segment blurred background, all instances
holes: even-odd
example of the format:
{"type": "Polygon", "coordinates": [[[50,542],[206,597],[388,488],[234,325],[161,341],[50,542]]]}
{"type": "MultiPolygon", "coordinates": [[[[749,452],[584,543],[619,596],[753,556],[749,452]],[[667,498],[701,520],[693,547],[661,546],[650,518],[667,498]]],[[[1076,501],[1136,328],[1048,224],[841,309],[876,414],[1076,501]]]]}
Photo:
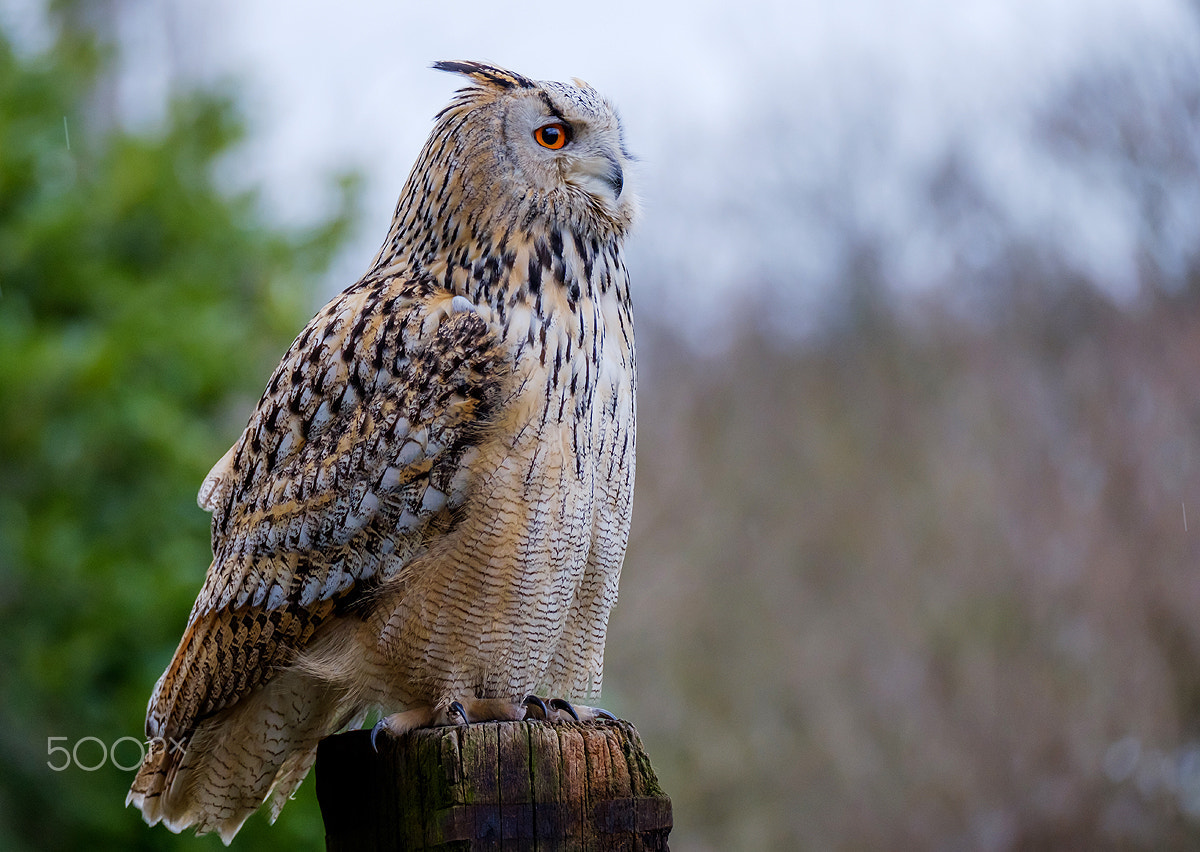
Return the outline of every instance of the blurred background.
{"type": "MultiPolygon", "coordinates": [[[[1013,0],[688,3],[548,9],[541,3],[356,4],[0,0],[0,849],[217,849],[215,838],[177,838],[124,808],[150,689],[171,655],[209,560],[208,518],[193,502],[201,477],[238,435],[274,363],[317,306],[366,270],[432,118],[459,82],[427,69],[438,58],[483,58],[539,78],[583,77],[619,104],[640,165],[644,218],[628,249],[639,317],[639,470],[633,534],[609,641],[604,703],[637,725],[675,807],[674,850],[1167,850],[1200,848],[1200,5],[1194,0],[1013,0]]],[[[324,848],[311,780],[272,828],[253,817],[234,848],[324,848]]]]}

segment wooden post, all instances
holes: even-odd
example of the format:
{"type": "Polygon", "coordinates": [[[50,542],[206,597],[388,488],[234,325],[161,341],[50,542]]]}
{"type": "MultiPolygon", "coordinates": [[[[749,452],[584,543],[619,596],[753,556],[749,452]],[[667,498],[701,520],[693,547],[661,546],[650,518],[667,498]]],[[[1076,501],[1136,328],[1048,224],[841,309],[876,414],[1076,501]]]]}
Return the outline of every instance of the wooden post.
{"type": "Polygon", "coordinates": [[[528,721],[482,723],[415,730],[399,738],[380,734],[378,754],[372,749],[367,731],[352,731],[322,740],[316,758],[316,789],[325,825],[327,851],[366,850],[410,850],[522,852],[636,850],[665,850],[672,823],[671,800],[662,792],[636,730],[628,722],[562,723],[528,721]]]}

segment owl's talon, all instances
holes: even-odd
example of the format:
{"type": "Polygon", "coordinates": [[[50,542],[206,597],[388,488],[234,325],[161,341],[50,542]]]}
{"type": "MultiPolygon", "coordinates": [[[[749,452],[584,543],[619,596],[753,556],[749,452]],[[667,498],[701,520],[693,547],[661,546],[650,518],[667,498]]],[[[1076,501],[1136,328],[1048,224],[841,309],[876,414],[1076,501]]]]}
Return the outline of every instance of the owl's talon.
{"type": "Polygon", "coordinates": [[[447,712],[447,723],[452,725],[459,724],[469,724],[471,721],[463,704],[458,701],[453,701],[449,706],[447,712]],[[461,719],[460,723],[454,721],[455,717],[461,719]]]}
{"type": "Polygon", "coordinates": [[[538,720],[545,721],[550,719],[550,713],[544,700],[537,695],[531,694],[525,697],[522,703],[526,708],[525,718],[528,719],[532,718],[538,720]]]}
{"type": "Polygon", "coordinates": [[[461,713],[465,722],[466,716],[461,704],[455,702],[441,710],[427,705],[392,714],[381,718],[371,730],[370,741],[373,749],[378,752],[378,738],[381,731],[385,731],[391,735],[397,737],[418,728],[440,726],[460,723],[452,721],[452,716],[456,711],[461,713]]]}
{"type": "Polygon", "coordinates": [[[380,730],[385,727],[385,720],[381,718],[371,729],[369,739],[374,752],[378,753],[377,738],[380,730]]]}
{"type": "MultiPolygon", "coordinates": [[[[587,722],[600,720],[611,721],[617,721],[615,715],[605,709],[575,704],[560,698],[555,698],[547,702],[549,707],[546,711],[545,720],[551,722],[564,722],[568,721],[587,722]]],[[[527,698],[526,703],[530,703],[527,698]]]]}
{"type": "Polygon", "coordinates": [[[553,698],[549,703],[550,707],[559,710],[567,712],[572,718],[576,722],[580,721],[580,717],[570,702],[560,698],[553,698]]]}
{"type": "Polygon", "coordinates": [[[606,721],[617,721],[616,716],[609,711],[602,708],[580,705],[574,705],[572,709],[576,711],[575,716],[579,721],[588,722],[603,720],[606,721]]]}

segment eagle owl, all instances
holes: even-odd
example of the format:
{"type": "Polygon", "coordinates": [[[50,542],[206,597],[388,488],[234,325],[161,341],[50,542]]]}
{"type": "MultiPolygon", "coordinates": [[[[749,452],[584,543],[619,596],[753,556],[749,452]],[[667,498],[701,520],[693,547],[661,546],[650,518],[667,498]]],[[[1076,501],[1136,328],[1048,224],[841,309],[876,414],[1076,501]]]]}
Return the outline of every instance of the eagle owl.
{"type": "Polygon", "coordinates": [[[174,657],[154,688],[145,723],[151,746],[127,797],[151,824],[218,832],[227,843],[264,801],[273,820],[313,763],[317,741],[381,708],[390,729],[521,716],[527,693],[585,698],[599,694],[608,615],[615,601],[630,521],[635,455],[635,372],[631,298],[621,244],[635,217],[620,123],[612,106],[586,83],[537,82],[501,68],[474,62],[438,62],[434,67],[469,79],[441,113],[404,187],[388,235],[368,274],[325,306],[297,337],[273,374],[242,435],[206,477],[197,499],[212,515],[213,559],[174,657]]]}

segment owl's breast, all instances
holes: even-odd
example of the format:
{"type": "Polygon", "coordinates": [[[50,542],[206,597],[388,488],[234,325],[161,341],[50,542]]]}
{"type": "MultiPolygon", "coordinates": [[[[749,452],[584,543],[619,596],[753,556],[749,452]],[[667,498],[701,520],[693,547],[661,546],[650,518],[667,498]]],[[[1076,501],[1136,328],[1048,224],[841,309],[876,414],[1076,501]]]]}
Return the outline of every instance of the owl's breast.
{"type": "Polygon", "coordinates": [[[625,463],[623,459],[611,460],[612,453],[620,451],[615,440],[633,432],[635,413],[635,374],[632,336],[611,298],[587,299],[556,305],[555,311],[539,312],[528,306],[516,306],[508,316],[503,338],[513,361],[513,385],[500,429],[509,436],[512,450],[530,461],[528,483],[550,476],[557,485],[595,489],[594,477],[611,477],[625,463]]]}
{"type": "MultiPolygon", "coordinates": [[[[624,554],[632,496],[634,384],[631,338],[608,327],[603,306],[582,298],[571,313],[565,304],[548,315],[519,303],[511,305],[495,328],[509,359],[497,405],[480,442],[461,458],[469,485],[453,528],[399,578],[380,650],[401,675],[395,695],[406,701],[467,693],[485,696],[522,695],[551,680],[575,683],[575,675],[554,675],[551,663],[566,637],[602,634],[624,554]]],[[[597,667],[589,662],[583,683],[599,683],[597,667]]]]}

